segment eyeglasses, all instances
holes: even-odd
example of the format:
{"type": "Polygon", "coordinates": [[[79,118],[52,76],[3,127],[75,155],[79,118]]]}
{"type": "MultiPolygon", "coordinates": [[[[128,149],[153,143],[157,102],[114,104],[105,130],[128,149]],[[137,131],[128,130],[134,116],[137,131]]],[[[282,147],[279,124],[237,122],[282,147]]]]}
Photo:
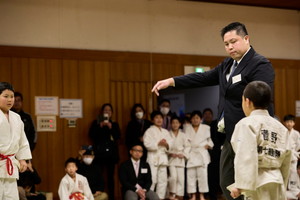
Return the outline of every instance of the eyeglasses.
{"type": "Polygon", "coordinates": [[[143,153],[143,150],[136,149],[132,149],[132,151],[139,152],[139,153],[143,153]]]}

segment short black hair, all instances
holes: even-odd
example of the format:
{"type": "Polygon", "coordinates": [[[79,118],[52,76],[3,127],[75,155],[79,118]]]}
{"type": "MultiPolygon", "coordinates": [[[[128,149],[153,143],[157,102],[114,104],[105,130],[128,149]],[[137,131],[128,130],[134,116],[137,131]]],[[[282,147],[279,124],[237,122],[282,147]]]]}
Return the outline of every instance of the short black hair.
{"type": "Polygon", "coordinates": [[[6,82],[0,82],[0,93],[1,95],[4,90],[9,90],[13,92],[14,92],[14,88],[13,87],[10,83],[6,82]]]}
{"type": "Polygon", "coordinates": [[[20,97],[20,98],[23,102],[23,97],[22,93],[19,92],[15,92],[14,95],[14,97],[20,97]]]}
{"type": "Polygon", "coordinates": [[[113,112],[113,108],[111,104],[110,103],[106,103],[102,105],[101,108],[101,112],[102,114],[106,106],[110,107],[112,112],[113,112]]]}
{"type": "Polygon", "coordinates": [[[267,109],[271,102],[271,87],[266,83],[262,81],[251,81],[245,88],[243,94],[243,96],[253,102],[254,107],[258,109],[267,109]]]}
{"type": "Polygon", "coordinates": [[[178,120],[181,124],[181,120],[177,115],[173,115],[171,118],[171,124],[173,120],[178,120]]]}
{"type": "Polygon", "coordinates": [[[162,99],[161,101],[160,99],[159,105],[160,105],[165,102],[169,103],[170,105],[171,103],[169,99],[162,99]]]}
{"type": "Polygon", "coordinates": [[[155,110],[151,113],[151,117],[150,115],[152,121],[155,117],[155,116],[160,115],[162,118],[163,116],[164,115],[160,112],[161,111],[155,110]]]}
{"type": "Polygon", "coordinates": [[[65,162],[65,166],[66,168],[69,163],[74,163],[77,167],[77,160],[75,158],[72,157],[68,158],[65,162]]]}
{"type": "Polygon", "coordinates": [[[213,114],[213,112],[211,108],[206,108],[203,110],[203,114],[206,112],[211,112],[209,113],[213,114]]]}
{"type": "Polygon", "coordinates": [[[202,114],[201,111],[197,110],[196,110],[192,112],[190,118],[191,119],[196,115],[197,115],[201,118],[202,118],[202,114]]]}
{"type": "Polygon", "coordinates": [[[228,32],[235,30],[236,30],[236,34],[241,36],[245,36],[248,35],[247,29],[246,29],[245,25],[239,22],[235,22],[231,23],[225,27],[221,30],[221,36],[224,40],[224,35],[228,32]]]}
{"type": "Polygon", "coordinates": [[[287,114],[289,115],[285,115],[283,119],[284,122],[288,121],[292,120],[290,121],[295,121],[295,116],[291,114],[287,114]]]}
{"type": "Polygon", "coordinates": [[[138,103],[137,103],[135,104],[134,104],[131,110],[131,118],[132,120],[136,119],[136,114],[135,116],[136,111],[136,107],[137,109],[138,107],[142,109],[145,115],[145,110],[142,104],[138,103]]]}

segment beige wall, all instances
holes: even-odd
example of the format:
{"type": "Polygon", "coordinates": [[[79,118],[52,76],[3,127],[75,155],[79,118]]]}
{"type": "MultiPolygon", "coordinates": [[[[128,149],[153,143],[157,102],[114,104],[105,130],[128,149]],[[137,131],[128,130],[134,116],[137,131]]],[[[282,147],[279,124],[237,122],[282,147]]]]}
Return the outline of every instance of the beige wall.
{"type": "Polygon", "coordinates": [[[252,7],[168,0],[9,0],[5,0],[0,3],[0,25],[1,29],[0,40],[1,45],[31,46],[86,49],[153,52],[225,56],[225,52],[219,32],[222,27],[233,21],[241,21],[247,25],[252,44],[258,52],[270,58],[300,59],[300,15],[299,11],[278,9],[252,7]]]}

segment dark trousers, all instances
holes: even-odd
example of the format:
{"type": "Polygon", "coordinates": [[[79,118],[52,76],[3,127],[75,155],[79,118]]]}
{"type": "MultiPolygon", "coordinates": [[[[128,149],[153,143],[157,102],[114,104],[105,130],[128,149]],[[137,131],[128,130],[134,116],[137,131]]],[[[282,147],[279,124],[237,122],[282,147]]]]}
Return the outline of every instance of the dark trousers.
{"type": "Polygon", "coordinates": [[[244,199],[240,196],[239,198],[234,199],[230,196],[230,192],[226,187],[234,183],[234,157],[235,155],[231,145],[229,141],[227,140],[225,140],[222,150],[221,154],[220,163],[220,185],[224,195],[225,196],[227,200],[242,200],[244,199]]]}
{"type": "Polygon", "coordinates": [[[109,200],[114,200],[114,196],[115,192],[114,193],[115,188],[114,183],[114,176],[115,166],[116,164],[112,162],[107,162],[105,163],[100,163],[98,164],[103,175],[105,182],[106,185],[108,189],[108,192],[109,200]]]}

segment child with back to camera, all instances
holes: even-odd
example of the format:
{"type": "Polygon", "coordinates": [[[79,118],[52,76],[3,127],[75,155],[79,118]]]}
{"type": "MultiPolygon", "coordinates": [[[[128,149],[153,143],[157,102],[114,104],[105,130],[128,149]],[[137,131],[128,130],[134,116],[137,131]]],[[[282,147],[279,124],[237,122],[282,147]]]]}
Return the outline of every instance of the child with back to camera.
{"type": "Polygon", "coordinates": [[[265,82],[259,81],[253,81],[245,87],[242,98],[242,107],[246,117],[241,120],[236,124],[232,137],[231,142],[235,155],[234,163],[235,181],[233,184],[227,187],[231,192],[231,195],[234,199],[244,194],[244,198],[248,200],[286,200],[286,189],[288,178],[290,163],[291,152],[288,146],[288,131],[279,121],[270,116],[267,109],[271,100],[271,88],[265,82]]]}

